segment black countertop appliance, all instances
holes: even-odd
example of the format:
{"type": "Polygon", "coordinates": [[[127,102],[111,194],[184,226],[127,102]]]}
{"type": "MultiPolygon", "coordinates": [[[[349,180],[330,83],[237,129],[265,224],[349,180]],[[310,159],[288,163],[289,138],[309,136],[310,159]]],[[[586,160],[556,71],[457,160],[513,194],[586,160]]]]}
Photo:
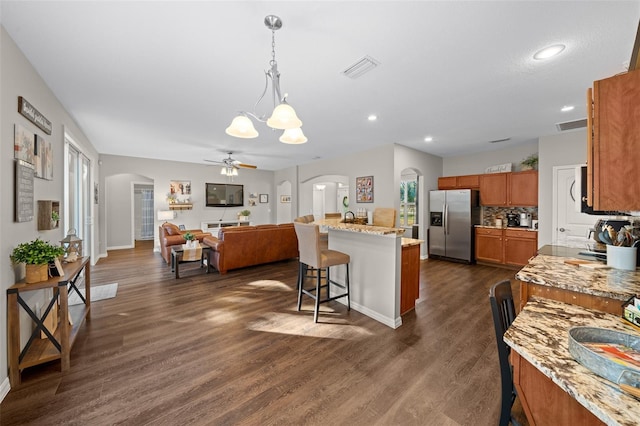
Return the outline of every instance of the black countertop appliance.
{"type": "Polygon", "coordinates": [[[505,216],[507,216],[507,227],[518,227],[520,226],[519,215],[514,213],[509,213],[505,216]]]}

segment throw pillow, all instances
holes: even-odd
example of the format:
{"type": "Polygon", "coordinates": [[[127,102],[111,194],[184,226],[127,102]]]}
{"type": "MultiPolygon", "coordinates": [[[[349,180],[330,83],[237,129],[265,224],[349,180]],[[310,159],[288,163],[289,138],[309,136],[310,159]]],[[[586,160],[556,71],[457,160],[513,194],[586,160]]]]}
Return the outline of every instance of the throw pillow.
{"type": "Polygon", "coordinates": [[[168,223],[163,225],[163,226],[166,230],[167,234],[171,236],[172,235],[181,235],[181,233],[178,227],[179,226],[177,226],[173,224],[168,223]]]}

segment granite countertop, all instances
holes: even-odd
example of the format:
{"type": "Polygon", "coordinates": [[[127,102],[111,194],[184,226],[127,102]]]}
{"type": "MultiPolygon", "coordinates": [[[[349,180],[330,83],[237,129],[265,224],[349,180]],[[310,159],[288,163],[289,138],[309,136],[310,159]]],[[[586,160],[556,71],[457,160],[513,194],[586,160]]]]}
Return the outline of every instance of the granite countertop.
{"type": "Polygon", "coordinates": [[[329,229],[345,231],[371,234],[380,235],[390,235],[388,234],[405,235],[405,228],[395,228],[385,227],[366,225],[352,224],[348,223],[336,223],[328,226],[329,229]]]}
{"type": "Polygon", "coordinates": [[[403,237],[401,243],[402,247],[407,247],[424,243],[424,240],[409,238],[403,237]]]}
{"type": "Polygon", "coordinates": [[[529,261],[529,264],[516,273],[516,279],[525,282],[563,289],[575,292],[625,301],[632,296],[640,294],[640,272],[614,269],[589,269],[573,265],[565,264],[564,261],[572,258],[563,256],[539,254],[529,261]]]}
{"type": "Polygon", "coordinates": [[[624,324],[621,318],[613,315],[551,300],[533,297],[524,307],[504,336],[504,340],[509,346],[600,419],[608,425],[637,425],[640,418],[640,402],[632,396],[622,391],[612,382],[598,376],[574,360],[568,349],[568,330],[575,326],[590,326],[611,329],[631,334],[640,334],[630,326],[624,324]]]}

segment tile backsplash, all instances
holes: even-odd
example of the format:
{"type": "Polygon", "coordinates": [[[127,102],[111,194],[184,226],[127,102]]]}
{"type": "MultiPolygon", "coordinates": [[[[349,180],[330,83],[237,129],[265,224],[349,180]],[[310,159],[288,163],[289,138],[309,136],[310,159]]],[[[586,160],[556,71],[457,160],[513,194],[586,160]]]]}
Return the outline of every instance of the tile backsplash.
{"type": "Polygon", "coordinates": [[[496,207],[482,206],[482,224],[485,226],[494,226],[497,218],[502,218],[503,222],[503,226],[506,226],[508,212],[517,214],[524,213],[530,213],[533,221],[538,219],[538,207],[496,207]]]}

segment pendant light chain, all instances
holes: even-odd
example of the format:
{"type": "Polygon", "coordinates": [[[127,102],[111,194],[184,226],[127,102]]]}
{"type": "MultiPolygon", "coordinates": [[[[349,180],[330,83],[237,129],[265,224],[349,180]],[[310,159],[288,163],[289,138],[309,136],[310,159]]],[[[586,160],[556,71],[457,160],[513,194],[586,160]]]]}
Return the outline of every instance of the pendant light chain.
{"type": "Polygon", "coordinates": [[[275,57],[275,30],[272,30],[272,59],[270,65],[277,63],[275,57]]]}

